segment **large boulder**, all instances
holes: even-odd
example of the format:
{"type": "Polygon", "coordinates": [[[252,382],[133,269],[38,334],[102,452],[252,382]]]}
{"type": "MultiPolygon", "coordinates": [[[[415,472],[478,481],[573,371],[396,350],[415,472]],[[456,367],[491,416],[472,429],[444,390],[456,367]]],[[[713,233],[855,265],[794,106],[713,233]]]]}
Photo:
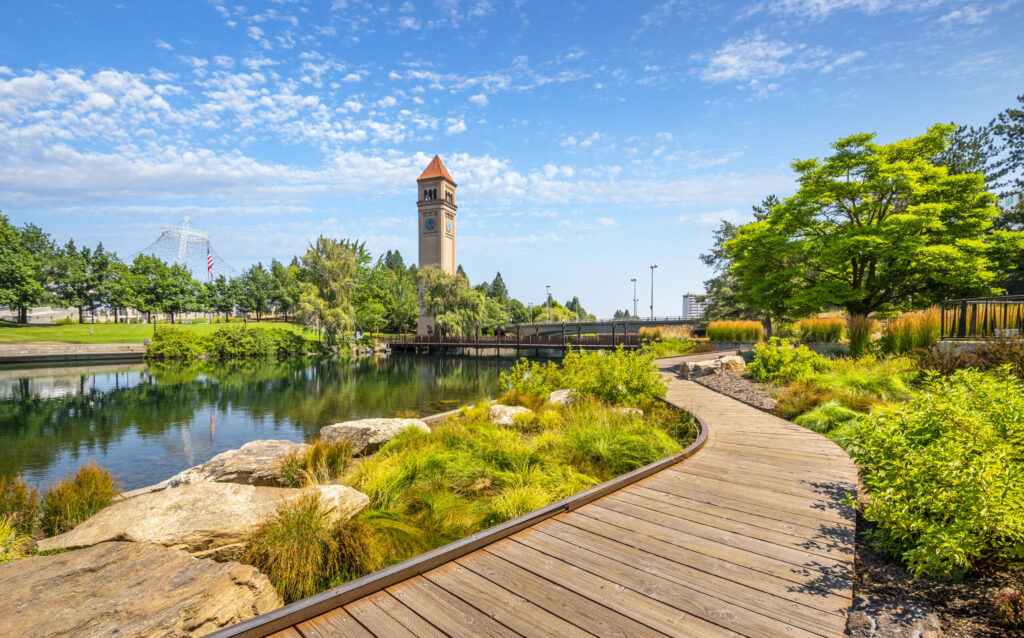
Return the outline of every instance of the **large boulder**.
{"type": "Polygon", "coordinates": [[[549,402],[558,405],[568,405],[574,403],[578,395],[574,389],[561,389],[553,391],[549,395],[549,402]]]}
{"type": "Polygon", "coordinates": [[[215,456],[205,463],[185,470],[162,482],[152,486],[124,493],[124,497],[128,498],[149,492],[202,482],[221,482],[274,487],[282,486],[281,477],[281,465],[285,458],[291,455],[304,452],[310,446],[285,440],[257,440],[246,443],[238,449],[226,451],[215,456]]]}
{"type": "Polygon", "coordinates": [[[741,372],[745,369],[746,365],[743,357],[736,355],[730,355],[719,358],[720,368],[724,371],[737,372],[741,372]]]}
{"type": "Polygon", "coordinates": [[[523,414],[531,414],[532,410],[519,406],[510,406],[499,404],[493,404],[489,410],[489,420],[495,424],[501,426],[512,426],[516,415],[523,414]]]}
{"type": "Polygon", "coordinates": [[[30,558],[0,565],[0,586],[5,594],[0,598],[0,617],[4,635],[41,637],[58,636],[201,636],[277,608],[283,604],[267,577],[251,566],[195,559],[185,552],[147,543],[111,542],[71,552],[30,558]]]}
{"type": "Polygon", "coordinates": [[[721,369],[721,359],[707,359],[707,360],[684,362],[680,364],[677,375],[687,380],[713,374],[721,369]]]}
{"type": "Polygon", "coordinates": [[[320,439],[328,442],[347,441],[351,442],[353,454],[371,453],[392,439],[400,432],[410,427],[418,429],[426,433],[430,433],[430,427],[423,421],[418,419],[402,418],[371,418],[345,422],[322,427],[320,431],[320,439]]]}
{"type": "Polygon", "coordinates": [[[301,489],[254,486],[231,483],[202,482],[145,494],[114,503],[66,533],[38,541],[40,551],[90,546],[106,541],[121,540],[151,543],[184,550],[197,557],[207,557],[222,561],[238,559],[243,554],[246,538],[268,520],[275,516],[279,508],[311,494],[332,510],[332,519],[339,522],[349,519],[367,506],[370,501],[367,496],[350,487],[338,485],[313,486],[301,489]]]}

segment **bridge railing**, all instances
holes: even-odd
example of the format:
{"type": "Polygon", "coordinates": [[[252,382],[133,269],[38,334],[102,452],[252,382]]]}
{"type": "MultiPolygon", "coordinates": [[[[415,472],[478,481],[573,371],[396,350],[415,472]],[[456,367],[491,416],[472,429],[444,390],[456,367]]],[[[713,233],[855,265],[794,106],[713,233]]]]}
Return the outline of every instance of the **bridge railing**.
{"type": "Polygon", "coordinates": [[[402,335],[385,339],[386,343],[394,345],[435,345],[496,347],[506,347],[543,346],[560,347],[576,345],[592,347],[639,346],[640,340],[637,334],[611,334],[581,335],[566,333],[564,336],[560,334],[519,334],[508,334],[492,336],[458,335],[402,335]]]}

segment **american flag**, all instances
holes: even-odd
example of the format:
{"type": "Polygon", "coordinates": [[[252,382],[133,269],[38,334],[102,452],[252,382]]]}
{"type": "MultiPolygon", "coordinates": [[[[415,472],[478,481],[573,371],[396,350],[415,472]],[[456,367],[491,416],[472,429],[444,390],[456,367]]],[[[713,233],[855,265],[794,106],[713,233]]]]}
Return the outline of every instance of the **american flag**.
{"type": "Polygon", "coordinates": [[[212,254],[208,248],[207,263],[207,268],[211,283],[214,281],[213,271],[213,267],[214,261],[212,254]]]}

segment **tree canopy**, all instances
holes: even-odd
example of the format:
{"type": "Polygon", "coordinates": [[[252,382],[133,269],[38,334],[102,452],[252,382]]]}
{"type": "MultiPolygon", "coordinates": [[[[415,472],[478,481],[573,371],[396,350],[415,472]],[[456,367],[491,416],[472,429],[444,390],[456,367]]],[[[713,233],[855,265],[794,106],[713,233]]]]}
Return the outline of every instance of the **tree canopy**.
{"type": "Polygon", "coordinates": [[[764,218],[738,228],[735,238],[724,243],[733,260],[731,271],[739,282],[740,300],[778,314],[809,315],[832,303],[858,315],[884,310],[924,306],[944,298],[992,293],[1002,268],[1022,247],[1019,233],[991,230],[997,213],[995,196],[985,190],[985,176],[978,173],[950,174],[949,169],[932,161],[946,149],[956,126],[938,124],[920,136],[885,145],[875,143],[873,134],[850,135],[832,144],[834,153],[825,159],[800,160],[793,163],[800,187],[796,194],[770,209],[764,218]]]}

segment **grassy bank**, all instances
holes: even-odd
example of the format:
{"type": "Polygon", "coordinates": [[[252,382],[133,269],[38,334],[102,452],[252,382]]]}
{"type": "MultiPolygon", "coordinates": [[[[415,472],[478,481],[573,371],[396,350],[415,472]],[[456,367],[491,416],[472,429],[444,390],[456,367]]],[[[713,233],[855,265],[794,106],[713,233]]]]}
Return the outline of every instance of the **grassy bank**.
{"type": "MultiPolygon", "coordinates": [[[[152,324],[103,324],[25,325],[0,322],[0,343],[59,343],[82,344],[125,343],[140,343],[153,337],[154,328],[152,324]]],[[[282,328],[310,338],[316,338],[316,332],[303,326],[287,323],[268,323],[249,321],[247,325],[254,328],[282,328]]],[[[182,324],[161,324],[156,327],[171,327],[195,332],[200,335],[207,335],[226,324],[222,323],[182,324]]]]}

